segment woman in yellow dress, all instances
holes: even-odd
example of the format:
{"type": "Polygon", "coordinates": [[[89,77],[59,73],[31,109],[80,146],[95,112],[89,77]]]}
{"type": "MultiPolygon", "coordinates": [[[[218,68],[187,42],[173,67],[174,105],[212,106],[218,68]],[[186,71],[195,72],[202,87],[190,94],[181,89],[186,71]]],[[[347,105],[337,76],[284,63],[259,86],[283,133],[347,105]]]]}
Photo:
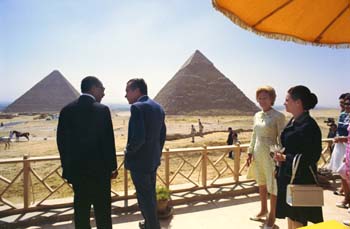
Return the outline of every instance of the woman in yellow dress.
{"type": "Polygon", "coordinates": [[[279,145],[280,141],[280,135],[285,125],[285,116],[281,113],[272,108],[276,98],[275,90],[269,86],[264,86],[257,89],[256,94],[256,98],[261,108],[261,111],[257,112],[254,117],[254,123],[253,132],[248,153],[247,165],[250,166],[248,173],[248,178],[254,178],[258,184],[261,206],[260,212],[249,219],[254,220],[260,220],[265,217],[267,217],[264,228],[272,228],[274,224],[275,220],[276,197],[277,193],[277,186],[274,174],[275,168],[275,163],[270,153],[270,146],[279,145]],[[270,211],[268,213],[267,202],[268,192],[270,195],[270,211]]]}

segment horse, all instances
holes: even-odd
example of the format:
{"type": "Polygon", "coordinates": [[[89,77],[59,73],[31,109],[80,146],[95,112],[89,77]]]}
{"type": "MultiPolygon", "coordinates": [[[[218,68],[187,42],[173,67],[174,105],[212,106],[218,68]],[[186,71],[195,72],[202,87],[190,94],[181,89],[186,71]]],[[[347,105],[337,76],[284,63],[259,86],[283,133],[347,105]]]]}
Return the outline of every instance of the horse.
{"type": "Polygon", "coordinates": [[[0,144],[4,144],[5,145],[4,150],[9,149],[10,149],[10,146],[11,140],[13,136],[13,132],[11,130],[8,137],[0,137],[0,144]]]}
{"type": "Polygon", "coordinates": [[[22,132],[24,133],[14,130],[10,132],[12,132],[12,135],[13,133],[16,137],[16,141],[18,142],[20,137],[25,137],[29,142],[29,137],[30,133],[28,132],[22,132]]]}

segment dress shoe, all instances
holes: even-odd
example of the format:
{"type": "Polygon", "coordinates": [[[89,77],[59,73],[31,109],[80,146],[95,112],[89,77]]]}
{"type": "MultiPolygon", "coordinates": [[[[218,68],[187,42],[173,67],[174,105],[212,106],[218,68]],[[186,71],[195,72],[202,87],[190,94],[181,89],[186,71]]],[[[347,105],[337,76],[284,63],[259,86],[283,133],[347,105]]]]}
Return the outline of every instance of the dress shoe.
{"type": "Polygon", "coordinates": [[[145,229],[145,222],[144,221],[140,221],[139,224],[139,228],[141,229],[145,229]]]}
{"type": "Polygon", "coordinates": [[[267,226],[267,224],[264,224],[263,229],[273,229],[274,225],[272,226],[267,226]]]}
{"type": "Polygon", "coordinates": [[[344,196],[344,193],[341,192],[337,190],[338,191],[334,191],[333,194],[335,195],[344,196]]]}
{"type": "Polygon", "coordinates": [[[262,219],[267,217],[268,213],[264,213],[266,214],[259,215],[261,216],[257,215],[250,217],[250,220],[257,221],[263,220],[262,219]]]}
{"type": "Polygon", "coordinates": [[[344,220],[343,223],[344,225],[349,226],[350,226],[350,220],[344,220]]]}
{"type": "Polygon", "coordinates": [[[337,207],[342,208],[348,208],[347,205],[348,207],[348,203],[341,202],[337,202],[336,205],[337,207]]]}

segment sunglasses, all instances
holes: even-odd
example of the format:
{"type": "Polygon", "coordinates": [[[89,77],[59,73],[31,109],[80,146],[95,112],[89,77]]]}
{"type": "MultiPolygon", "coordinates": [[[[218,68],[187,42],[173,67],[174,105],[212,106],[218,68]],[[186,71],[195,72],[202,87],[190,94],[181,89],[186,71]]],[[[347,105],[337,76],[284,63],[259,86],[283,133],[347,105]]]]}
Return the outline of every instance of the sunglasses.
{"type": "Polygon", "coordinates": [[[350,106],[350,103],[344,103],[344,106],[350,106]]]}

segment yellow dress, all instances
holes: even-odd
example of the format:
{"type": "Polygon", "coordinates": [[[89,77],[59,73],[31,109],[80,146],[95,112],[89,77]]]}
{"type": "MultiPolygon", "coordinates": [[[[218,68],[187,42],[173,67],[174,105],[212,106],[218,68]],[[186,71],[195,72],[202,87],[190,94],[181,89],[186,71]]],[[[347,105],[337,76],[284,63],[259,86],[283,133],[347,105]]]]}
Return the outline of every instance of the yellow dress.
{"type": "Polygon", "coordinates": [[[248,172],[247,179],[255,179],[259,185],[267,185],[267,190],[270,194],[277,195],[277,187],[276,180],[274,176],[275,164],[270,154],[270,146],[280,144],[280,135],[285,125],[285,116],[281,113],[272,108],[266,112],[260,111],[255,114],[254,119],[254,123],[253,132],[248,152],[253,155],[251,164],[248,172]]]}

